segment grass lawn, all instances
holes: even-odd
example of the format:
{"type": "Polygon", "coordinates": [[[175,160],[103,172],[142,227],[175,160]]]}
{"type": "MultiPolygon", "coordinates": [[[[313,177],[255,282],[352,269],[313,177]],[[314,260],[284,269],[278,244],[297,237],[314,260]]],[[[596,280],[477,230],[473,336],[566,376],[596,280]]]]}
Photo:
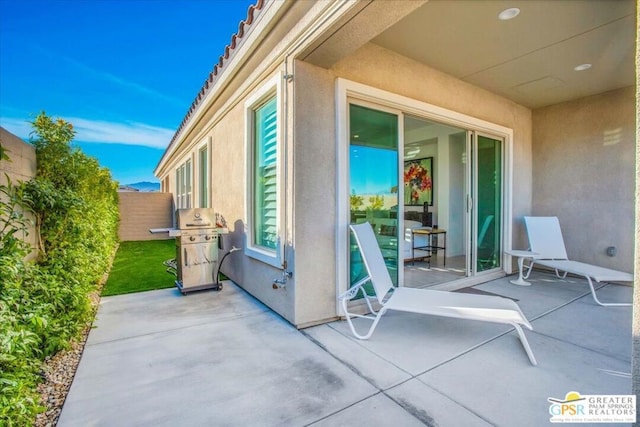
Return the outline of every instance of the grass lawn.
{"type": "Polygon", "coordinates": [[[175,239],[167,240],[143,241],[121,242],[112,266],[109,276],[102,293],[103,296],[116,295],[171,287],[175,286],[175,276],[166,272],[166,268],[161,262],[175,257],[175,239]]]}

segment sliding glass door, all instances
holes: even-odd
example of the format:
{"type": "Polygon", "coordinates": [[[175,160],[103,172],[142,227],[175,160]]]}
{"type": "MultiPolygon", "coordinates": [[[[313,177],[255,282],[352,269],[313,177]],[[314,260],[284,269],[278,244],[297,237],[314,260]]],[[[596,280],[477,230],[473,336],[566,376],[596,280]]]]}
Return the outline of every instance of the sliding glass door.
{"type": "MultiPolygon", "coordinates": [[[[349,224],[369,222],[372,226],[388,270],[394,284],[413,287],[426,287],[498,271],[502,267],[504,142],[501,138],[424,118],[360,101],[348,103],[349,147],[348,169],[349,189],[349,224]],[[423,167],[426,175],[420,182],[429,184],[419,187],[418,197],[407,196],[408,172],[416,165],[423,167]],[[437,229],[437,233],[426,234],[432,227],[437,229]]],[[[350,280],[352,285],[366,274],[357,245],[350,234],[348,263],[350,280]]]]}
{"type": "MultiPolygon", "coordinates": [[[[398,267],[401,263],[398,250],[398,180],[399,176],[398,169],[399,159],[398,155],[399,141],[398,124],[399,118],[396,114],[351,103],[349,107],[349,145],[350,224],[366,222],[371,223],[388,269],[394,283],[398,284],[398,267]]],[[[353,285],[365,272],[357,245],[351,235],[350,248],[350,280],[353,285]]]]}
{"type": "Polygon", "coordinates": [[[503,140],[473,132],[471,136],[471,150],[473,154],[470,173],[473,178],[471,200],[473,200],[471,213],[472,231],[472,273],[477,273],[494,269],[501,267],[502,241],[503,179],[503,140]]]}

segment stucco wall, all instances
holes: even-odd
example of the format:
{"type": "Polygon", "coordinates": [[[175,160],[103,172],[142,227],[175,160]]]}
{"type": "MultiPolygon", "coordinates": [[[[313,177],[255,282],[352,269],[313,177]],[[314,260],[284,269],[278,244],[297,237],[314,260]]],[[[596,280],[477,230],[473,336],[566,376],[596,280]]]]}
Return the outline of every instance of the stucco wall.
{"type": "MultiPolygon", "coordinates": [[[[6,184],[7,180],[5,174],[6,172],[13,184],[15,184],[21,181],[25,182],[36,176],[37,167],[35,147],[30,144],[25,142],[5,129],[0,127],[0,142],[6,151],[9,157],[9,161],[4,160],[0,161],[0,184],[6,184]]],[[[21,237],[34,249],[27,259],[34,259],[37,253],[37,234],[35,228],[35,218],[28,212],[24,215],[31,221],[31,225],[28,229],[28,234],[21,237]]]]}
{"type": "Polygon", "coordinates": [[[568,254],[571,259],[627,271],[633,271],[634,229],[635,115],[635,88],[626,88],[540,109],[533,112],[533,215],[557,215],[560,221],[568,254]],[[608,257],[605,252],[608,246],[616,246],[617,253],[616,257],[608,257]]]}
{"type": "Polygon", "coordinates": [[[299,61],[295,64],[295,129],[294,133],[295,167],[294,219],[296,287],[296,320],[298,324],[307,324],[334,317],[336,313],[336,244],[335,239],[336,217],[336,148],[334,78],[327,70],[299,61]]]}
{"type": "Polygon", "coordinates": [[[153,234],[149,232],[149,229],[156,228],[171,228],[173,225],[173,201],[171,193],[151,192],[119,192],[119,206],[120,212],[119,235],[120,241],[130,241],[163,240],[172,238],[167,233],[153,234]]]}
{"type": "MultiPolygon", "coordinates": [[[[252,91],[239,99],[225,116],[204,133],[198,136],[199,140],[210,137],[212,142],[211,185],[211,206],[227,220],[230,234],[223,237],[225,248],[222,253],[234,246],[245,249],[246,245],[246,224],[245,199],[247,192],[245,124],[245,100],[256,91],[252,91]]],[[[295,277],[282,289],[274,290],[272,286],[274,279],[281,277],[281,270],[275,267],[245,255],[244,252],[234,252],[225,260],[222,270],[227,276],[290,322],[295,324],[295,277]]],[[[292,263],[293,249],[289,244],[287,248],[287,261],[292,263]]],[[[280,236],[286,240],[289,233],[282,232],[280,236]]],[[[258,84],[255,90],[260,90],[264,85],[258,84]]],[[[266,81],[272,76],[268,76],[263,80],[266,81]]],[[[279,148],[285,150],[284,145],[279,148]]]]}

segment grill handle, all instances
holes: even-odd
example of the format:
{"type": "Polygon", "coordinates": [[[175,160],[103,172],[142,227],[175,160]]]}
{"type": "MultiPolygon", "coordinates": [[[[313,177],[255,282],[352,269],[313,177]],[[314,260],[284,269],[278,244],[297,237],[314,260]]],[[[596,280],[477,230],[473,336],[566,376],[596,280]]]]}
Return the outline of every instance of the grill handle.
{"type": "Polygon", "coordinates": [[[199,223],[190,223],[184,224],[188,227],[210,227],[211,225],[211,223],[209,222],[207,223],[203,223],[205,224],[199,223]]]}

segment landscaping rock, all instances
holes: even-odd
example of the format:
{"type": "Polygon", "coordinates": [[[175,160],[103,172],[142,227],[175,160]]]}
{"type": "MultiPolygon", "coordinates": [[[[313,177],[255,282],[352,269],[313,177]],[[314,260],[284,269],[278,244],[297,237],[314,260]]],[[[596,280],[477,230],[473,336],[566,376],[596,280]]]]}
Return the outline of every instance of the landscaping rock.
{"type": "MultiPolygon", "coordinates": [[[[85,327],[80,338],[71,342],[69,350],[64,350],[59,352],[52,357],[46,359],[43,365],[41,373],[44,380],[38,387],[38,391],[41,396],[40,403],[46,410],[38,415],[33,427],[55,427],[79,364],[84,347],[91,328],[90,324],[85,327]]],[[[90,295],[91,304],[93,308],[94,318],[100,299],[99,292],[90,295]]]]}

